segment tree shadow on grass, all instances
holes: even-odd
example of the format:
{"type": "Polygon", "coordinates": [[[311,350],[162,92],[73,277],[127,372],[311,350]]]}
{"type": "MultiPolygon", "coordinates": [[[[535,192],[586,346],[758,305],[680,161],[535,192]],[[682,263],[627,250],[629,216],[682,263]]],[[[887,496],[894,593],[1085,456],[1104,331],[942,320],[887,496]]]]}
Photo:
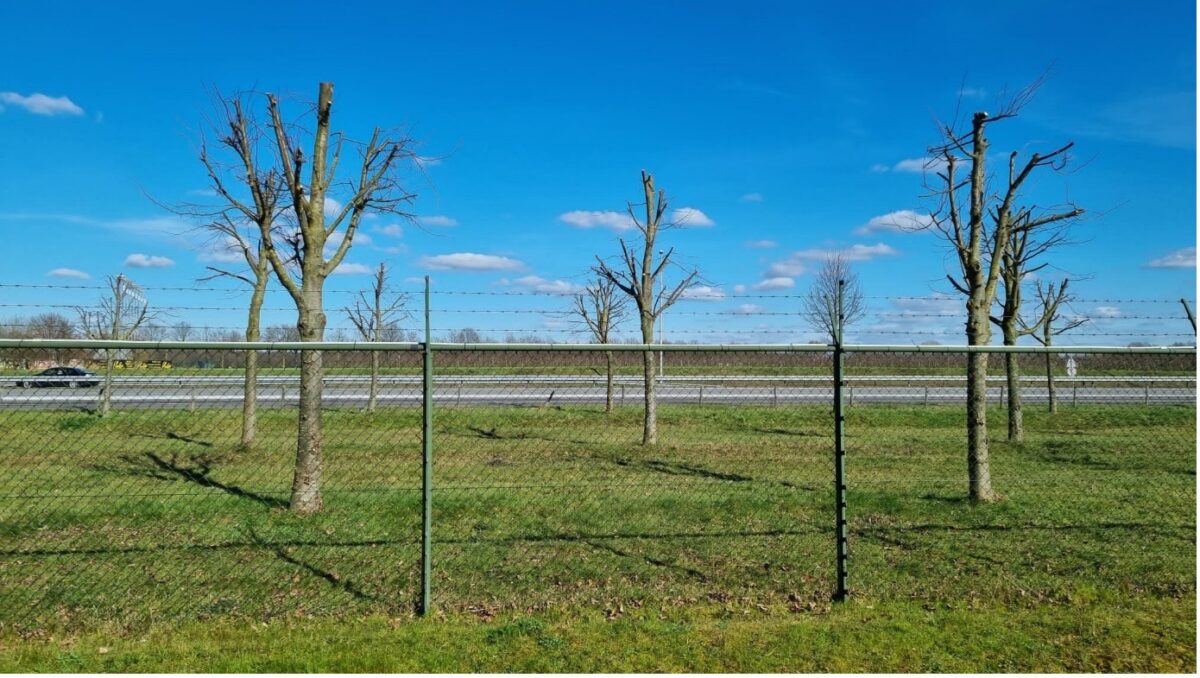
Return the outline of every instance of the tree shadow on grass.
{"type": "Polygon", "coordinates": [[[715,480],[732,482],[771,483],[792,489],[799,489],[809,491],[816,491],[814,487],[806,485],[800,485],[790,481],[769,479],[765,480],[739,474],[712,470],[698,465],[681,462],[673,462],[657,459],[648,459],[644,460],[625,458],[603,458],[621,467],[636,468],[668,475],[700,477],[715,480]]]}
{"type": "Polygon", "coordinates": [[[597,541],[583,539],[581,542],[595,549],[605,551],[623,558],[640,559],[651,565],[685,574],[701,581],[707,581],[708,577],[698,570],[684,566],[677,565],[673,563],[644,554],[636,554],[621,550],[612,545],[597,541]]]}
{"type": "Polygon", "coordinates": [[[377,602],[376,598],[366,593],[349,581],[343,579],[333,571],[322,569],[288,552],[288,546],[280,543],[270,543],[260,538],[252,528],[248,530],[249,543],[272,553],[279,559],[284,562],[304,570],[310,574],[349,594],[357,600],[377,602]]]}
{"type": "Polygon", "coordinates": [[[271,508],[286,508],[289,502],[280,498],[262,494],[228,483],[223,482],[211,477],[215,459],[206,455],[195,456],[182,463],[174,453],[169,460],[153,452],[147,452],[141,455],[124,454],[118,458],[126,465],[121,467],[99,465],[92,468],[99,471],[166,481],[186,481],[202,487],[220,490],[233,496],[250,500],[271,508]]]}

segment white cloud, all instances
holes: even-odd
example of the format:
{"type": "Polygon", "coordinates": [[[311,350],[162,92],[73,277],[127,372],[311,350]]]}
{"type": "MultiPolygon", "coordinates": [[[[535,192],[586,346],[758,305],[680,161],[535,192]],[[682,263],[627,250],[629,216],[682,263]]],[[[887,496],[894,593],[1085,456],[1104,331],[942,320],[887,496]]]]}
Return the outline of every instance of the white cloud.
{"type": "Polygon", "coordinates": [[[928,172],[933,173],[943,171],[946,166],[946,161],[942,158],[919,157],[921,158],[905,159],[900,161],[893,165],[892,170],[897,172],[918,173],[918,174],[928,172]]]}
{"type": "Polygon", "coordinates": [[[1098,306],[1094,309],[1096,316],[1103,318],[1115,318],[1121,315],[1119,308],[1112,306],[1098,306]]]}
{"type": "Polygon", "coordinates": [[[744,294],[747,290],[747,286],[743,284],[736,284],[733,288],[733,294],[738,295],[744,294]]]}
{"type": "Polygon", "coordinates": [[[756,192],[752,192],[750,193],[746,193],[739,197],[739,201],[743,202],[747,202],[756,203],[763,202],[764,198],[763,194],[756,192]]]}
{"type": "Polygon", "coordinates": [[[751,240],[744,243],[745,247],[752,249],[769,249],[777,247],[779,245],[776,241],[768,239],[764,239],[760,240],[751,240]]]}
{"type": "Polygon", "coordinates": [[[236,240],[230,236],[226,236],[221,240],[210,243],[196,256],[200,262],[233,263],[245,262],[245,257],[236,240]]]}
{"type": "MultiPolygon", "coordinates": [[[[330,257],[335,253],[345,238],[345,230],[339,230],[330,234],[326,240],[324,253],[326,257],[330,257]]],[[[373,243],[372,238],[367,234],[361,230],[356,230],[351,243],[351,248],[358,245],[369,245],[373,243]]]]}
{"type": "Polygon", "coordinates": [[[398,223],[384,226],[373,228],[375,232],[394,237],[402,237],[403,233],[403,229],[398,223]]]}
{"type": "Polygon", "coordinates": [[[922,174],[927,172],[934,173],[944,171],[947,162],[942,158],[919,157],[901,160],[890,166],[886,164],[876,163],[871,166],[871,171],[877,173],[886,173],[890,171],[905,173],[911,173],[922,174]]]}
{"type": "Polygon", "coordinates": [[[431,156],[420,156],[418,155],[413,158],[415,164],[422,169],[428,167],[436,166],[442,164],[442,160],[443,159],[431,156]]]}
{"type": "Polygon", "coordinates": [[[324,215],[327,219],[335,217],[341,212],[344,207],[344,204],[338,200],[332,197],[326,196],[324,200],[323,209],[324,215]]]}
{"type": "Polygon", "coordinates": [[[6,106],[13,106],[34,114],[46,116],[67,115],[79,116],[85,111],[66,96],[52,97],[39,93],[35,93],[27,96],[14,92],[0,92],[0,111],[6,106]]]}
{"type": "Polygon", "coordinates": [[[829,249],[813,248],[796,251],[790,256],[794,259],[811,260],[824,260],[839,255],[848,261],[866,261],[881,256],[893,256],[898,254],[897,250],[884,243],[878,243],[874,245],[856,244],[844,249],[829,249]]]}
{"type": "Polygon", "coordinates": [[[90,275],[83,271],[70,268],[61,267],[50,270],[46,275],[52,277],[85,280],[90,279],[90,275]]]}
{"type": "Polygon", "coordinates": [[[766,309],[760,305],[747,303],[739,305],[734,311],[735,313],[745,315],[751,315],[761,313],[766,309]]]}
{"type": "Polygon", "coordinates": [[[726,293],[720,287],[704,286],[695,286],[685,291],[680,297],[684,299],[704,301],[717,301],[726,298],[726,293]]]}
{"type": "Polygon", "coordinates": [[[441,215],[429,215],[427,216],[421,216],[417,217],[418,222],[428,226],[443,227],[450,227],[458,225],[458,221],[452,217],[441,215]]]}
{"type": "Polygon", "coordinates": [[[717,223],[698,209],[690,207],[682,207],[674,210],[672,214],[671,221],[676,225],[684,227],[708,227],[715,226],[717,223]]]}
{"type": "Polygon", "coordinates": [[[554,280],[548,280],[539,276],[533,275],[529,275],[510,281],[513,285],[525,288],[535,292],[551,294],[561,294],[565,295],[572,294],[582,291],[583,287],[560,279],[554,280]]]}
{"type": "Polygon", "coordinates": [[[874,217],[853,232],[858,235],[867,235],[877,232],[886,232],[905,233],[927,228],[933,224],[933,218],[927,214],[923,214],[910,210],[899,210],[882,215],[874,217]]]}
{"type": "Polygon", "coordinates": [[[332,273],[335,275],[362,275],[371,273],[375,270],[366,265],[359,263],[351,263],[343,262],[336,267],[332,273]]]}
{"type": "Polygon", "coordinates": [[[402,245],[379,247],[378,249],[386,254],[395,255],[400,255],[405,254],[410,250],[406,245],[400,244],[402,245]]]}
{"type": "Polygon", "coordinates": [[[163,256],[147,255],[139,253],[132,253],[125,258],[123,265],[135,268],[165,268],[173,266],[175,262],[171,259],[163,256]]]}
{"type": "Polygon", "coordinates": [[[771,263],[767,270],[766,277],[793,277],[803,274],[807,268],[807,261],[822,261],[838,255],[851,262],[868,261],[879,256],[892,256],[898,254],[895,249],[883,243],[872,245],[856,244],[846,248],[836,249],[813,248],[795,251],[785,259],[771,263]]]}
{"type": "Polygon", "coordinates": [[[588,229],[598,227],[608,228],[614,231],[625,231],[635,227],[635,222],[628,214],[612,211],[594,211],[576,210],[561,214],[559,220],[574,227],[588,229]]]}
{"type": "Polygon", "coordinates": [[[782,261],[772,262],[768,267],[766,275],[771,278],[785,278],[789,279],[792,277],[802,275],[806,269],[805,263],[793,257],[782,261]]]}
{"type": "Polygon", "coordinates": [[[1146,266],[1152,268],[1196,268],[1196,247],[1190,247],[1171,252],[1161,257],[1148,262],[1146,266]]]}
{"type": "Polygon", "coordinates": [[[779,276],[775,277],[767,278],[752,286],[752,290],[761,291],[780,290],[793,288],[795,284],[794,278],[785,276],[779,276]]]}
{"type": "Polygon", "coordinates": [[[518,260],[501,256],[465,252],[421,257],[418,263],[421,267],[433,270],[488,271],[513,271],[525,269],[524,263],[518,260]]]}
{"type": "Polygon", "coordinates": [[[959,94],[965,98],[973,98],[978,99],[986,97],[987,93],[986,89],[974,87],[965,86],[960,89],[959,94]]]}

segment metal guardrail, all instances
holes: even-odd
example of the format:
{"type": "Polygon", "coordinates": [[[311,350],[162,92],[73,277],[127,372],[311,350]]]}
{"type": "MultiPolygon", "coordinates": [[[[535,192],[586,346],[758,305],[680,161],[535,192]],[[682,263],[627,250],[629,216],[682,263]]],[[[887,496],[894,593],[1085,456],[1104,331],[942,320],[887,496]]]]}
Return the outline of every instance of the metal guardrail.
{"type": "MultiPolygon", "coordinates": [[[[52,339],[0,339],[0,349],[96,349],[290,351],[317,350],[342,351],[424,351],[426,344],[409,342],[251,342],[161,341],[52,339]]],[[[832,353],[835,347],[831,344],[607,344],[455,343],[429,342],[428,347],[433,351],[640,352],[684,353],[689,352],[805,352],[832,353]]],[[[1110,346],[1000,346],[844,344],[842,348],[848,354],[858,352],[883,353],[936,353],[1101,354],[1196,354],[1196,346],[1114,347],[1110,346]]]]}
{"type": "MultiPolygon", "coordinates": [[[[592,385],[604,383],[607,377],[601,375],[434,375],[433,383],[452,384],[515,385],[539,384],[592,385]]],[[[803,382],[826,383],[833,381],[831,375],[667,375],[656,377],[657,383],[784,383],[803,382]]],[[[119,376],[112,377],[113,385],[162,386],[198,386],[243,385],[244,375],[119,376]]],[[[1101,376],[1068,377],[1056,375],[1055,381],[1061,384],[1148,383],[1194,383],[1196,376],[1165,375],[1101,376]]],[[[966,375],[857,375],[844,377],[845,381],[853,383],[915,383],[966,382],[966,375]]],[[[21,382],[56,383],[70,384],[85,381],[103,380],[103,375],[85,377],[23,375],[0,377],[0,386],[10,384],[15,386],[21,382]]],[[[378,382],[382,385],[421,385],[423,378],[421,374],[408,375],[379,375],[378,382]]],[[[323,382],[328,385],[369,384],[370,375],[325,375],[323,382]]],[[[261,375],[256,380],[261,385],[298,385],[301,379],[298,375],[261,375]]],[[[634,385],[642,384],[642,375],[618,375],[613,378],[615,384],[634,385]]],[[[1024,383],[1041,384],[1046,377],[1038,375],[1023,375],[1018,378],[1024,383]]],[[[987,377],[988,382],[1006,382],[1006,376],[993,374],[987,377]]]]}

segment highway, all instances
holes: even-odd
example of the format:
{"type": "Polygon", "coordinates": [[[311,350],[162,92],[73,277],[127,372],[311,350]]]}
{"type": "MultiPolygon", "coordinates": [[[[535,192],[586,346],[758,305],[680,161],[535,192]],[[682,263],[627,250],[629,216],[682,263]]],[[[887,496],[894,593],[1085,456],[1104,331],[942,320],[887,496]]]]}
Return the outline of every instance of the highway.
{"type": "MultiPolygon", "coordinates": [[[[433,400],[440,405],[498,405],[543,406],[604,403],[605,393],[602,377],[566,375],[445,375],[435,378],[433,400]]],[[[723,375],[695,377],[668,377],[657,384],[660,404],[780,405],[832,403],[832,385],[828,376],[723,375]]],[[[118,408],[202,409],[239,407],[242,400],[241,377],[210,377],[181,375],[166,377],[122,377],[115,379],[111,403],[118,408]]],[[[1094,377],[1058,380],[1058,399],[1061,404],[1143,404],[1166,405],[1193,404],[1197,401],[1194,376],[1147,376],[1143,377],[1094,377]]],[[[962,404],[965,400],[965,379],[957,375],[870,375],[851,378],[845,391],[847,404],[962,404]]],[[[0,408],[28,410],[85,409],[96,406],[100,388],[19,388],[7,377],[0,384],[0,408]]],[[[323,400],[327,407],[362,407],[367,403],[368,376],[327,377],[323,400]]],[[[382,379],[378,400],[380,406],[419,407],[421,403],[420,377],[408,375],[382,379]]],[[[298,401],[298,380],[292,376],[261,378],[258,397],[262,407],[295,407],[298,401]]],[[[618,404],[641,405],[641,378],[621,376],[614,391],[618,404]]],[[[1047,396],[1044,380],[1028,376],[1021,393],[1028,404],[1045,403],[1047,396]]],[[[989,380],[989,400],[999,404],[1006,393],[1002,375],[989,380]]]]}

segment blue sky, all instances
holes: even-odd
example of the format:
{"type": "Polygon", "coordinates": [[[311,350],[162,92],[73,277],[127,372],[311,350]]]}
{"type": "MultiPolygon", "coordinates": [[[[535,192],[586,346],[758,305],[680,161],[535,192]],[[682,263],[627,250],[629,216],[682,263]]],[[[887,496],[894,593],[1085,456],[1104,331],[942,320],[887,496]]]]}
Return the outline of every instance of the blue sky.
{"type": "MultiPolygon", "coordinates": [[[[804,341],[812,335],[794,315],[798,303],[791,295],[804,293],[824,251],[853,252],[872,313],[856,330],[856,339],[895,342],[959,340],[947,318],[905,318],[896,314],[958,312],[958,301],[891,299],[947,293],[945,249],[934,236],[868,228],[886,214],[926,212],[920,172],[909,171],[937,138],[933,118],[951,116],[961,95],[964,107],[988,109],[1005,87],[1020,87],[1051,67],[1049,79],[1022,117],[994,126],[995,152],[1041,150],[1076,141],[1076,172],[1038,177],[1030,197],[1047,204],[1070,198],[1090,211],[1075,232],[1083,242],[1055,256],[1057,271],[1081,277],[1075,311],[1096,319],[1078,343],[1126,343],[1125,333],[1162,333],[1150,342],[1167,344],[1188,328],[1178,306],[1120,300],[1194,298],[1196,281],[1195,9],[1189,2],[1008,2],[981,11],[969,3],[591,3],[573,2],[366,4],[290,3],[284,13],[251,3],[210,2],[202,10],[122,4],[3,4],[0,21],[10,29],[0,49],[0,227],[8,244],[0,255],[1,283],[95,285],[121,271],[147,286],[157,305],[237,307],[236,295],[155,289],[198,286],[206,248],[146,195],[173,203],[195,198],[206,182],[196,158],[197,133],[211,109],[207,89],[258,89],[311,100],[321,79],[336,83],[335,126],[361,137],[375,125],[402,126],[421,142],[421,154],[441,159],[412,180],[425,225],[403,224],[400,237],[372,229],[347,260],[365,267],[388,261],[398,282],[431,273],[437,292],[560,289],[583,282],[594,254],[613,254],[620,223],[603,214],[639,197],[638,170],[650,169],[678,207],[700,211],[689,227],[666,235],[685,265],[698,267],[711,289],[710,298],[686,301],[667,317],[667,337],[682,340],[804,341]],[[482,271],[437,267],[467,261],[461,253],[487,254],[482,271]],[[50,274],[71,268],[89,279],[50,274]]],[[[469,313],[463,311],[566,308],[566,300],[553,297],[439,295],[436,326],[531,330],[568,337],[570,326],[554,314],[469,313]]],[[[0,288],[9,316],[93,299],[96,290],[0,288]]],[[[237,327],[240,312],[175,310],[166,321],[237,327]]],[[[328,288],[351,291],[367,285],[366,275],[338,275],[328,288]]],[[[289,322],[293,313],[269,311],[268,322],[289,322]]],[[[276,292],[268,305],[284,309],[288,299],[276,292]]],[[[330,325],[348,325],[334,312],[330,325]]]]}

